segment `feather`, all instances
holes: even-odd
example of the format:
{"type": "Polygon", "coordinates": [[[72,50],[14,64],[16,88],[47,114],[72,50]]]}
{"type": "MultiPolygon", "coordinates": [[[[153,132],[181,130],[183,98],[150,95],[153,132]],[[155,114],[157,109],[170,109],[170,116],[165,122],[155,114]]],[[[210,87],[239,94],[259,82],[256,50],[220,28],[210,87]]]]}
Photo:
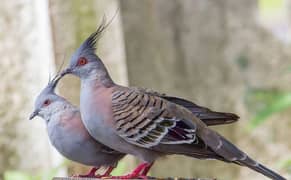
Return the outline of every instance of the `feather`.
{"type": "Polygon", "coordinates": [[[220,135],[213,131],[206,128],[199,132],[201,132],[200,136],[201,138],[214,152],[228,161],[242,166],[246,166],[258,172],[263,174],[268,177],[272,179],[281,180],[286,180],[283,177],[271,170],[260,164],[254,160],[252,159],[246,154],[226,139],[220,135]]]}
{"type": "Polygon", "coordinates": [[[201,120],[208,126],[219,125],[232,123],[236,122],[239,118],[236,114],[223,112],[219,112],[213,111],[208,108],[201,106],[198,105],[188,100],[181,98],[170,96],[167,95],[163,93],[159,93],[150,89],[142,88],[133,88],[138,91],[155,96],[157,96],[171,102],[184,107],[191,111],[195,116],[201,120]]]}
{"type": "Polygon", "coordinates": [[[91,50],[95,51],[96,49],[97,43],[102,36],[107,27],[112,23],[118,12],[118,9],[111,19],[107,22],[106,20],[106,16],[104,15],[100,24],[97,28],[97,30],[89,36],[81,46],[81,49],[86,50],[91,50]]]}
{"type": "Polygon", "coordinates": [[[117,90],[113,93],[112,98],[112,107],[114,116],[115,124],[116,129],[120,136],[124,138],[128,142],[144,147],[151,147],[155,146],[159,144],[172,144],[191,143],[195,141],[195,128],[191,127],[182,121],[185,121],[176,117],[172,115],[170,111],[166,107],[167,101],[157,96],[154,96],[149,94],[145,94],[135,89],[130,89],[126,90],[117,90]]]}
{"type": "Polygon", "coordinates": [[[232,123],[237,121],[240,118],[235,114],[231,113],[219,112],[213,111],[209,109],[198,105],[190,101],[180,98],[168,96],[161,97],[171,102],[175,103],[184,107],[191,111],[196,117],[200,119],[206,124],[209,126],[215,125],[226,124],[232,123]]]}

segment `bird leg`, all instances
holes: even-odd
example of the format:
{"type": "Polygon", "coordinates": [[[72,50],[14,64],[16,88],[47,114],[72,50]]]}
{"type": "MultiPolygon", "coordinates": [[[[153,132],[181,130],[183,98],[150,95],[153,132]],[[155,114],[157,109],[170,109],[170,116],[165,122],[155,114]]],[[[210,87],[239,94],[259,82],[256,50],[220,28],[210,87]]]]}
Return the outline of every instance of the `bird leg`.
{"type": "Polygon", "coordinates": [[[111,173],[115,167],[111,166],[109,166],[105,172],[106,173],[104,173],[100,175],[96,175],[95,178],[98,178],[109,177],[111,173]]]}
{"type": "Polygon", "coordinates": [[[148,178],[146,176],[149,170],[153,164],[154,163],[143,163],[141,164],[134,169],[130,174],[122,176],[112,176],[109,178],[114,179],[129,179],[140,178],[144,179],[148,178]]]}
{"type": "Polygon", "coordinates": [[[146,167],[144,169],[141,174],[142,176],[146,176],[153,165],[153,161],[152,163],[148,163],[146,167]]]}
{"type": "Polygon", "coordinates": [[[87,174],[83,175],[74,175],[71,177],[97,177],[95,175],[96,171],[101,167],[93,167],[87,174]]]}

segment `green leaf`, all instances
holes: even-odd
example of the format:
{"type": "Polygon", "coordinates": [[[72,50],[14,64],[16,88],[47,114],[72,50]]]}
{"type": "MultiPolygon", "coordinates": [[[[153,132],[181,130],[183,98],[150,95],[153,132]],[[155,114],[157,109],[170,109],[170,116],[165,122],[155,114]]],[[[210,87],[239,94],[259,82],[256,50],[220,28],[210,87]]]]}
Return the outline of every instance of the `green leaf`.
{"type": "Polygon", "coordinates": [[[26,173],[18,171],[6,171],[4,174],[4,180],[33,180],[36,178],[34,178],[30,175],[26,173]]]}
{"type": "Polygon", "coordinates": [[[283,93],[275,98],[274,100],[258,113],[257,114],[250,122],[249,124],[249,128],[252,129],[256,128],[259,125],[266,121],[268,117],[269,117],[275,113],[280,112],[288,108],[289,107],[291,107],[291,93],[283,93]]]}

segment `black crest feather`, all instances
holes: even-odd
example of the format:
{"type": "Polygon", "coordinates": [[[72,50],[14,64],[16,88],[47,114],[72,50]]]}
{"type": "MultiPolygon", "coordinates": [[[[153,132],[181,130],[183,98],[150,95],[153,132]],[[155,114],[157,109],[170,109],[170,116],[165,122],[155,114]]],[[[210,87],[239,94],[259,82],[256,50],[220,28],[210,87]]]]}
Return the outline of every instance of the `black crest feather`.
{"type": "Polygon", "coordinates": [[[106,16],[104,15],[101,22],[96,31],[89,36],[84,43],[86,49],[89,49],[95,51],[96,49],[97,43],[99,39],[100,39],[103,34],[104,30],[111,24],[117,14],[118,11],[116,11],[116,12],[112,18],[107,22],[106,20],[106,16]]]}
{"type": "Polygon", "coordinates": [[[61,73],[65,60],[65,54],[64,57],[61,63],[61,64],[58,69],[55,76],[51,77],[51,74],[49,74],[49,81],[47,87],[52,88],[50,89],[54,90],[57,84],[61,78],[62,78],[61,73]]]}
{"type": "Polygon", "coordinates": [[[50,88],[53,92],[55,88],[61,78],[62,78],[61,73],[62,68],[64,64],[64,61],[62,61],[62,63],[58,69],[56,75],[54,77],[50,78],[49,82],[47,86],[49,88],[50,88]]]}
{"type": "Polygon", "coordinates": [[[50,82],[49,82],[47,87],[54,91],[55,88],[62,76],[58,73],[58,74],[55,75],[50,82]]]}

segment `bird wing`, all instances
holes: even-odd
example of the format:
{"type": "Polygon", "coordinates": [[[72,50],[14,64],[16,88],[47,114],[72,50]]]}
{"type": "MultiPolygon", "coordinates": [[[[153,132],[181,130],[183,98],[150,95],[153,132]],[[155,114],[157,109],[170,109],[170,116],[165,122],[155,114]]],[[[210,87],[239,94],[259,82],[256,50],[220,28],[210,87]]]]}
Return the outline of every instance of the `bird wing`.
{"type": "Polygon", "coordinates": [[[159,93],[150,89],[142,88],[135,88],[136,90],[152,95],[157,96],[171,102],[184,107],[188,109],[190,111],[198,118],[204,122],[207,126],[220,125],[224,124],[228,124],[236,122],[239,118],[240,117],[235,114],[231,113],[221,112],[212,111],[211,109],[201,106],[198,105],[190,101],[185,99],[167,95],[162,93],[159,93]]]}
{"type": "Polygon", "coordinates": [[[239,118],[240,117],[235,114],[231,113],[221,112],[212,111],[211,109],[201,106],[198,105],[192,102],[181,98],[169,96],[165,96],[161,97],[169,101],[182,106],[186,108],[192,112],[195,116],[204,122],[207,126],[220,125],[224,124],[228,124],[236,122],[239,118]]]}
{"type": "MultiPolygon", "coordinates": [[[[143,147],[147,147],[147,148],[155,146],[159,144],[176,144],[191,143],[195,141],[196,137],[196,125],[188,122],[184,119],[175,115],[169,105],[172,104],[161,98],[148,93],[144,93],[135,89],[116,89],[112,95],[112,108],[115,127],[118,134],[128,142],[143,147]]],[[[173,103],[172,109],[176,107],[173,103]]]]}

